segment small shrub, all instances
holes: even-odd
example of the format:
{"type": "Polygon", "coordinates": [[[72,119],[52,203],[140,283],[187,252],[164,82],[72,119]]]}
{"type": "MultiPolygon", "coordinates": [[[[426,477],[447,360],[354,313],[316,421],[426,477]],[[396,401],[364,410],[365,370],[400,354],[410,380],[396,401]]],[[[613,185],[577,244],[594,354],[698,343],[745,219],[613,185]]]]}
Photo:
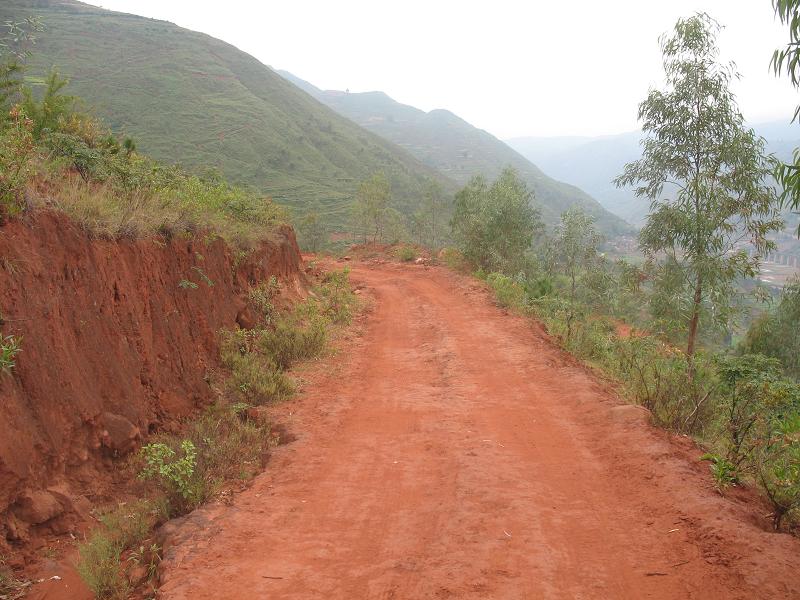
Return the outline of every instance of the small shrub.
{"type": "Polygon", "coordinates": [[[196,468],[197,452],[194,443],[189,440],[182,440],[177,450],[162,442],[149,443],[140,450],[145,465],[140,474],[141,478],[155,480],[166,495],[174,514],[184,514],[191,511],[207,499],[207,487],[201,475],[196,468]]]}
{"type": "Polygon", "coordinates": [[[22,350],[21,346],[22,338],[16,336],[10,335],[4,337],[0,335],[0,372],[7,372],[14,368],[16,363],[16,357],[22,350]]]}
{"type": "Polygon", "coordinates": [[[535,299],[539,299],[545,296],[551,295],[554,291],[554,284],[552,279],[546,276],[542,276],[526,280],[524,287],[526,294],[529,298],[535,299]]]}
{"type": "Polygon", "coordinates": [[[466,273],[470,271],[470,265],[461,252],[454,248],[443,248],[439,254],[439,259],[449,268],[457,272],[466,273]]]}
{"type": "Polygon", "coordinates": [[[287,369],[296,361],[315,357],[324,350],[327,337],[326,333],[327,327],[326,321],[320,315],[314,315],[304,322],[295,316],[291,315],[277,320],[272,329],[264,330],[259,337],[259,346],[262,352],[271,358],[274,363],[281,369],[287,369]]]}
{"type": "Polygon", "coordinates": [[[123,504],[99,516],[101,526],[93,531],[88,539],[78,545],[79,557],[76,567],[80,576],[97,598],[113,600],[127,598],[133,586],[129,579],[128,565],[122,563],[122,554],[128,550],[142,547],[155,525],[166,520],[167,516],[166,505],[159,501],[142,500],[129,504],[123,504]]]}
{"type": "Polygon", "coordinates": [[[152,581],[157,577],[158,571],[158,567],[162,559],[162,549],[157,543],[153,543],[148,546],[141,545],[131,550],[127,560],[132,565],[145,567],[146,575],[146,580],[152,581]]]}
{"type": "Polygon", "coordinates": [[[319,302],[321,313],[335,324],[349,324],[351,321],[357,307],[357,300],[349,283],[349,269],[345,268],[341,271],[332,271],[326,274],[321,284],[313,290],[319,302]]]}
{"type": "Polygon", "coordinates": [[[223,363],[231,372],[227,386],[249,404],[259,405],[284,399],[291,396],[294,391],[294,386],[290,379],[282,372],[271,356],[263,354],[259,349],[261,336],[265,335],[265,330],[222,331],[221,355],[223,363]]]}
{"type": "Polygon", "coordinates": [[[32,133],[33,123],[21,109],[15,107],[10,113],[7,127],[0,132],[0,225],[6,217],[15,215],[25,208],[24,192],[32,173],[32,163],[35,153],[35,146],[32,133]]]}
{"type": "Polygon", "coordinates": [[[710,453],[702,456],[700,460],[708,460],[710,463],[709,467],[716,485],[718,489],[723,490],[738,483],[739,478],[737,473],[736,466],[725,458],[716,454],[710,453]]]}
{"type": "Polygon", "coordinates": [[[99,520],[113,540],[123,549],[128,549],[141,544],[150,534],[155,525],[167,520],[168,512],[166,503],[160,500],[141,500],[121,505],[99,516],[99,520]]]}
{"type": "Polygon", "coordinates": [[[262,283],[250,290],[248,294],[248,298],[250,302],[267,324],[271,323],[274,316],[275,308],[273,301],[280,291],[280,285],[276,277],[272,275],[267,283],[262,283]]]}
{"type": "Polygon", "coordinates": [[[13,571],[9,568],[0,560],[0,598],[11,600],[16,600],[24,597],[26,591],[30,584],[16,577],[13,571]]]}
{"type": "Polygon", "coordinates": [[[398,248],[396,253],[398,258],[402,262],[409,262],[413,261],[417,258],[417,254],[414,248],[409,246],[402,246],[398,248]]]}
{"type": "Polygon", "coordinates": [[[700,352],[695,359],[696,374],[694,387],[688,384],[687,364],[683,353],[651,336],[633,336],[626,338],[612,337],[611,359],[607,364],[609,371],[624,382],[629,394],[638,402],[650,410],[656,423],[666,428],[685,433],[700,434],[710,427],[717,415],[716,400],[717,387],[712,363],[700,352]]]}
{"type": "Polygon", "coordinates": [[[485,279],[494,291],[498,302],[501,306],[514,309],[522,309],[526,303],[526,297],[524,288],[518,283],[512,279],[500,273],[491,273],[485,279]]]}
{"type": "Polygon", "coordinates": [[[578,321],[573,324],[571,335],[568,339],[566,345],[568,349],[580,358],[597,362],[603,365],[611,359],[613,350],[614,326],[607,318],[589,318],[591,319],[578,321]]]}
{"type": "Polygon", "coordinates": [[[96,597],[101,600],[121,600],[127,597],[130,591],[130,585],[122,567],[120,558],[123,549],[112,537],[107,531],[99,530],[92,534],[87,541],[78,545],[79,558],[77,568],[79,575],[96,597]]]}
{"type": "Polygon", "coordinates": [[[218,404],[211,407],[198,419],[193,422],[186,435],[194,444],[197,449],[197,468],[208,485],[210,495],[216,492],[218,488],[225,480],[247,478],[254,476],[262,467],[265,454],[271,443],[269,424],[260,421],[256,422],[247,418],[246,404],[238,404],[230,405],[218,404]]]}
{"type": "Polygon", "coordinates": [[[751,462],[752,454],[759,443],[759,421],[771,407],[772,401],[771,397],[775,384],[779,383],[781,367],[779,361],[760,355],[747,355],[741,356],[718,356],[715,361],[716,372],[721,384],[720,416],[727,459],[738,468],[751,462]]]}
{"type": "Polygon", "coordinates": [[[773,526],[778,531],[787,517],[792,518],[800,511],[800,412],[770,419],[766,435],[756,455],[756,467],[758,478],[773,508],[773,526]]]}

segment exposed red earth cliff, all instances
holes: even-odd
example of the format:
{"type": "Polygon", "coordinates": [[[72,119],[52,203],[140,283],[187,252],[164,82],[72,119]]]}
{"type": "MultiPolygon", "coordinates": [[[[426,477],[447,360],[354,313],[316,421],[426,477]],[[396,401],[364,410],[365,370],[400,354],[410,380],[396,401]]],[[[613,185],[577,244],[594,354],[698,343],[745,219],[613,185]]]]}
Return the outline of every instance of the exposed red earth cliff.
{"type": "Polygon", "coordinates": [[[291,227],[281,227],[255,250],[242,257],[219,239],[197,236],[114,241],[93,239],[61,213],[42,211],[0,227],[0,311],[3,335],[22,336],[22,348],[12,372],[0,375],[0,555],[42,534],[70,532],[81,514],[111,491],[114,460],[130,452],[148,432],[165,427],[211,400],[213,393],[207,380],[209,372],[218,366],[218,331],[236,324],[248,325],[247,293],[251,286],[274,275],[288,283],[284,287],[302,294],[301,256],[291,227]]]}

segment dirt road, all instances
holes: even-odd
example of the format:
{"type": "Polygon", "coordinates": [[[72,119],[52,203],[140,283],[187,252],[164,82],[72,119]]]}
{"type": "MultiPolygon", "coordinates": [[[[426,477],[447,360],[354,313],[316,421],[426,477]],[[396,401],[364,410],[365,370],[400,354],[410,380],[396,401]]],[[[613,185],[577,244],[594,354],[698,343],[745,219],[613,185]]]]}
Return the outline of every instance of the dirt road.
{"type": "Polygon", "coordinates": [[[798,539],[765,531],[760,508],[716,494],[691,442],[645,425],[632,411],[614,409],[619,403],[606,387],[549,342],[546,336],[524,319],[504,314],[476,283],[438,268],[364,264],[354,266],[353,278],[375,302],[356,336],[339,355],[308,371],[307,393],[275,409],[275,414],[299,439],[278,449],[264,474],[229,507],[213,506],[193,514],[180,528],[164,562],[163,599],[412,599],[445,598],[518,599],[559,598],[657,599],[800,598],[795,564],[800,554],[798,539]]]}

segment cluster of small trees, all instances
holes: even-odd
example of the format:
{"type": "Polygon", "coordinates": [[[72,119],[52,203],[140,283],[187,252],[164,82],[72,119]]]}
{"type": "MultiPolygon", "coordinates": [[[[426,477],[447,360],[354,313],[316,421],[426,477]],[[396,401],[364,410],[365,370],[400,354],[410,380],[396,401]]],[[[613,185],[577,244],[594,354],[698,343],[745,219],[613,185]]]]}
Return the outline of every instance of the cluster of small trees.
{"type": "MultiPolygon", "coordinates": [[[[650,203],[650,214],[638,240],[647,260],[642,264],[607,260],[592,218],[576,207],[564,212],[557,227],[548,234],[531,204],[531,195],[512,170],[505,171],[492,185],[477,177],[456,196],[451,235],[468,261],[486,275],[500,302],[535,314],[575,353],[599,365],[625,383],[631,396],[651,410],[656,422],[698,437],[711,448],[712,471],[721,487],[749,478],[759,484],[773,505],[775,528],[800,511],[800,385],[788,376],[797,377],[799,284],[789,285],[779,308],[757,320],[741,347],[730,349],[729,334],[743,297],[741,282],[757,275],[760,260],[772,247],[769,234],[782,229],[781,202],[773,183],[774,165],[765,152],[764,142],[746,127],[729,84],[738,77],[733,65],[719,63],[716,37],[720,26],[704,13],[678,21],[673,32],[660,40],[667,86],[650,92],[638,110],[644,132],[642,159],[628,165],[615,183],[634,187],[637,195],[650,203]],[[620,334],[620,320],[648,333],[640,335],[620,334]]],[[[788,64],[799,72],[800,57],[788,64]]],[[[782,167],[790,178],[797,166],[782,167]]]]}

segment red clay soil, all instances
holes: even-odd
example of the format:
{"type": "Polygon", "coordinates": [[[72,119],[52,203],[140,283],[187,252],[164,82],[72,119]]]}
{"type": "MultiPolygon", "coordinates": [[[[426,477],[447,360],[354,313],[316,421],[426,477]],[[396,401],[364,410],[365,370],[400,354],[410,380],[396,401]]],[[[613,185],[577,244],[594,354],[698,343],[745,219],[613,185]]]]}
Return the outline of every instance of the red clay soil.
{"type": "Polygon", "coordinates": [[[173,528],[162,565],[161,598],[172,600],[264,599],[591,598],[614,599],[739,599],[800,597],[797,563],[800,539],[768,532],[763,504],[722,497],[713,487],[700,451],[688,440],[648,426],[638,408],[622,406],[609,387],[558,349],[539,328],[496,307],[479,285],[439,268],[355,263],[352,277],[375,302],[361,324],[362,331],[338,356],[306,374],[308,392],[274,409],[274,418],[285,423],[299,439],[277,450],[266,472],[229,507],[216,505],[197,511],[173,528]]]}
{"type": "Polygon", "coordinates": [[[117,241],[94,240],[64,216],[54,212],[40,212],[0,227],[0,332],[22,336],[22,350],[12,374],[0,374],[0,554],[18,568],[50,536],[79,532],[79,522],[93,504],[115,497],[114,460],[130,451],[153,429],[161,429],[214,398],[205,376],[218,365],[218,330],[248,319],[246,296],[251,285],[274,275],[299,285],[301,258],[291,228],[282,228],[244,260],[237,261],[232,250],[219,239],[206,243],[203,237],[117,241]],[[196,289],[179,286],[184,279],[197,285],[196,289]]]}

